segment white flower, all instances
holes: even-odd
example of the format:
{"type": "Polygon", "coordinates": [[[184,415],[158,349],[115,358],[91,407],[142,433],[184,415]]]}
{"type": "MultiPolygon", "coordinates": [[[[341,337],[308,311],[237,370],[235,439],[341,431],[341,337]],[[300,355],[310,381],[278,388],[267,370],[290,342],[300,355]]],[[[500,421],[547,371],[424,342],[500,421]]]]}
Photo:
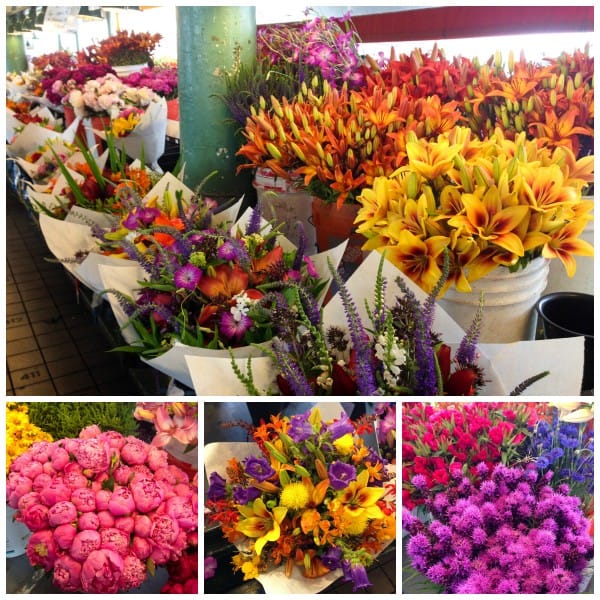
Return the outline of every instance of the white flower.
{"type": "Polygon", "coordinates": [[[82,92],[79,90],[72,90],[69,95],[68,101],[72,105],[74,109],[83,109],[85,104],[82,92]]]}
{"type": "Polygon", "coordinates": [[[98,97],[97,101],[100,108],[108,112],[113,106],[121,107],[121,100],[117,94],[105,94],[98,97]]]}

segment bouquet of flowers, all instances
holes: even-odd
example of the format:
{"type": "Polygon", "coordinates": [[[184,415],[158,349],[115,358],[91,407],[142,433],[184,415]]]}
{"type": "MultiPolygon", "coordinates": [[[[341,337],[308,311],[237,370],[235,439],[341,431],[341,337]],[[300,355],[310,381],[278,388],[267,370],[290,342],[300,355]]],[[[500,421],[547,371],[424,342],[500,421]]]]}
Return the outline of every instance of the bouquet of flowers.
{"type": "Polygon", "coordinates": [[[239,552],[233,559],[234,570],[240,570],[246,579],[257,578],[262,573],[281,565],[289,578],[297,567],[304,577],[317,578],[341,568],[346,581],[353,581],[354,592],[370,587],[366,569],[385,546],[395,539],[395,501],[393,477],[384,460],[363,441],[355,424],[343,413],[340,418],[324,422],[317,408],[289,418],[277,416],[253,430],[253,438],[261,452],[240,459],[232,458],[221,472],[210,472],[207,504],[209,520],[219,523],[225,537],[238,546],[239,552]]]}
{"type": "Polygon", "coordinates": [[[164,97],[168,100],[178,97],[178,73],[176,64],[165,64],[163,65],[155,65],[153,68],[147,67],[137,72],[132,73],[121,79],[125,84],[134,87],[142,87],[149,88],[157,94],[164,97]]]}
{"type": "Polygon", "coordinates": [[[134,65],[152,62],[152,56],[155,49],[163,37],[160,33],[152,34],[145,32],[138,33],[131,31],[121,30],[115,34],[87,47],[78,53],[78,62],[86,64],[108,64],[113,66],[134,65]]]}
{"type": "Polygon", "coordinates": [[[52,442],[38,442],[12,462],[7,481],[7,498],[9,506],[18,509],[17,516],[33,533],[27,548],[27,555],[32,565],[41,567],[53,575],[53,583],[65,592],[114,593],[138,587],[156,567],[178,559],[190,545],[197,545],[198,516],[197,478],[191,481],[182,470],[168,463],[166,452],[130,436],[111,431],[102,432],[96,425],[84,429],[77,438],[67,438],[52,442]]]}
{"type": "Polygon", "coordinates": [[[198,403],[180,402],[138,402],[134,412],[134,418],[152,423],[157,432],[151,444],[158,447],[164,447],[174,439],[189,448],[197,446],[198,440],[198,403]]]}
{"type": "Polygon", "coordinates": [[[569,495],[569,484],[561,484],[555,489],[550,485],[551,473],[540,475],[534,465],[511,467],[497,465],[490,470],[484,462],[475,467],[482,480],[475,484],[458,470],[454,472],[450,485],[442,491],[427,490],[425,485],[421,486],[432,519],[425,523],[403,507],[403,527],[410,535],[407,545],[407,551],[414,568],[449,593],[480,594],[576,593],[582,578],[582,573],[593,554],[593,540],[588,531],[589,524],[581,509],[579,498],[569,495]]]}
{"type": "Polygon", "coordinates": [[[70,69],[76,67],[76,63],[75,56],[66,50],[60,50],[55,52],[43,54],[32,58],[31,61],[33,69],[42,73],[51,69],[70,69]]]}

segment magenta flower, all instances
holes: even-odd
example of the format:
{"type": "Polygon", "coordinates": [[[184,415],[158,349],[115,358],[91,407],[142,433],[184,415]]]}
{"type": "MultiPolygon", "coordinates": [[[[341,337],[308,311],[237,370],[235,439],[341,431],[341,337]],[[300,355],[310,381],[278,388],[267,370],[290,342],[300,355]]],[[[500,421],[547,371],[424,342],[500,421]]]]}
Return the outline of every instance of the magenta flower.
{"type": "Polygon", "coordinates": [[[152,552],[152,547],[150,543],[146,538],[140,537],[136,535],[133,537],[132,548],[132,552],[141,560],[145,560],[149,557],[152,552]]]}
{"type": "Polygon", "coordinates": [[[174,275],[174,282],[178,289],[186,289],[192,291],[195,289],[202,276],[202,271],[196,266],[191,264],[187,264],[176,271],[174,275]]]}
{"type": "Polygon", "coordinates": [[[98,530],[100,526],[100,520],[98,516],[95,512],[88,512],[82,514],[79,518],[78,523],[78,527],[80,531],[85,530],[98,530]]]}
{"type": "Polygon", "coordinates": [[[91,552],[83,565],[81,573],[81,581],[84,592],[91,593],[115,593],[119,591],[120,587],[120,582],[124,566],[124,562],[121,556],[112,550],[102,549],[91,552]]]}
{"type": "Polygon", "coordinates": [[[62,590],[66,592],[74,592],[79,590],[81,585],[80,579],[82,568],[82,564],[67,554],[58,557],[54,565],[53,579],[53,583],[62,590]]]}
{"type": "Polygon", "coordinates": [[[72,557],[81,562],[85,561],[92,551],[97,550],[101,547],[101,536],[98,531],[90,530],[85,530],[77,533],[74,538],[70,549],[70,553],[72,557]]]}
{"type": "Polygon", "coordinates": [[[178,523],[168,515],[157,515],[152,518],[152,524],[150,537],[153,542],[159,546],[166,547],[172,546],[176,540],[180,529],[178,523]]]}
{"type": "Polygon", "coordinates": [[[124,556],[127,552],[129,544],[129,536],[124,533],[115,527],[110,528],[104,528],[100,530],[101,542],[101,547],[105,549],[113,550],[124,556]]]}
{"type": "Polygon", "coordinates": [[[79,488],[74,490],[71,496],[71,501],[75,506],[78,511],[82,513],[96,511],[96,493],[89,488],[79,488]]]}
{"type": "Polygon", "coordinates": [[[151,519],[146,515],[136,515],[134,521],[134,531],[136,535],[142,538],[146,538],[150,536],[151,527],[152,523],[151,519]]]}
{"type": "Polygon", "coordinates": [[[119,530],[128,535],[129,535],[133,532],[135,520],[132,516],[126,516],[122,517],[116,517],[114,527],[119,530]]]}
{"type": "Polygon", "coordinates": [[[246,332],[253,324],[252,320],[245,314],[240,314],[238,320],[229,312],[223,312],[221,316],[219,329],[226,338],[239,342],[246,332]]]}
{"type": "Polygon", "coordinates": [[[211,556],[204,558],[204,579],[210,578],[214,576],[218,565],[216,559],[211,556]]]}
{"type": "Polygon", "coordinates": [[[42,566],[46,571],[50,571],[53,567],[57,556],[58,547],[54,539],[51,529],[45,529],[33,533],[29,540],[26,551],[27,556],[32,566],[42,566]]]}
{"type": "Polygon", "coordinates": [[[141,465],[146,462],[148,453],[148,446],[144,442],[130,436],[127,439],[121,450],[121,458],[127,465],[141,465]]]}
{"type": "Polygon", "coordinates": [[[83,469],[88,469],[95,473],[105,471],[109,468],[110,462],[110,449],[108,445],[96,438],[81,440],[74,452],[76,460],[83,469]]]}
{"type": "Polygon", "coordinates": [[[77,509],[73,503],[69,501],[61,501],[49,508],[48,515],[48,521],[50,526],[52,527],[67,523],[71,523],[77,520],[77,509]]]}
{"type": "Polygon", "coordinates": [[[57,471],[61,471],[66,466],[70,459],[68,452],[63,448],[59,447],[55,447],[52,453],[51,462],[52,467],[57,471]]]}
{"type": "Polygon", "coordinates": [[[36,531],[47,528],[49,525],[49,520],[48,515],[49,511],[46,506],[39,504],[32,504],[24,510],[21,510],[21,521],[32,531],[36,531]]]}
{"type": "Polygon", "coordinates": [[[191,498],[184,498],[181,496],[175,496],[166,500],[165,509],[166,514],[176,521],[181,529],[186,531],[198,528],[198,515],[194,511],[191,498]]]}
{"type": "Polygon", "coordinates": [[[135,509],[136,505],[133,495],[128,487],[115,487],[108,504],[108,509],[113,516],[126,516],[132,514],[135,509]]]}
{"type": "Polygon", "coordinates": [[[134,503],[138,512],[143,513],[148,513],[156,508],[163,502],[165,495],[162,487],[152,478],[140,476],[135,478],[131,484],[131,490],[134,503]]]}
{"type": "Polygon", "coordinates": [[[64,549],[69,549],[71,546],[74,538],[77,533],[77,527],[73,524],[69,523],[67,524],[59,525],[54,529],[53,534],[54,539],[59,548],[64,549]]]}
{"type": "Polygon", "coordinates": [[[120,585],[126,589],[139,587],[145,580],[147,571],[144,563],[139,558],[131,554],[124,558],[124,565],[121,578],[120,585]]]}
{"type": "Polygon", "coordinates": [[[100,511],[104,510],[108,510],[109,501],[112,495],[111,491],[104,489],[102,489],[95,492],[96,494],[96,509],[100,511]]]}

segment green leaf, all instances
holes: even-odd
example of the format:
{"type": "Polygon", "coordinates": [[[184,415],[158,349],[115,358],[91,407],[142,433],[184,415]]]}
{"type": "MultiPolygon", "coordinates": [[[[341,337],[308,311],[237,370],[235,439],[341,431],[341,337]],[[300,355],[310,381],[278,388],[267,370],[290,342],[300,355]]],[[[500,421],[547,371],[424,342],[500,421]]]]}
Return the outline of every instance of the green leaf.
{"type": "Polygon", "coordinates": [[[146,562],[146,565],[147,569],[151,576],[155,576],[156,571],[155,569],[155,565],[154,561],[150,558],[148,558],[146,562]]]}

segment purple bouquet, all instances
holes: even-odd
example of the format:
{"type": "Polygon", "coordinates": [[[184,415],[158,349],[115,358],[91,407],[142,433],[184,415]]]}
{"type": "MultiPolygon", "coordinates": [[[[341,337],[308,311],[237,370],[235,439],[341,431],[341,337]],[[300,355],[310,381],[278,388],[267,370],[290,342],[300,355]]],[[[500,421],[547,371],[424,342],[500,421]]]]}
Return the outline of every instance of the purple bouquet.
{"type": "Polygon", "coordinates": [[[428,494],[426,505],[433,519],[427,524],[403,508],[403,526],[410,534],[407,551],[414,568],[450,593],[480,594],[485,593],[576,593],[582,578],[582,572],[593,555],[593,540],[588,533],[589,523],[581,510],[579,498],[569,495],[569,486],[561,483],[555,491],[549,484],[552,472],[540,475],[534,465],[524,468],[497,465],[489,475],[487,466],[482,463],[477,467],[483,478],[476,486],[458,472],[452,484],[445,492],[428,494]]]}
{"type": "Polygon", "coordinates": [[[123,79],[124,83],[133,87],[147,87],[151,89],[159,95],[164,97],[168,100],[175,99],[178,95],[178,73],[176,65],[167,65],[163,66],[155,66],[152,68],[147,67],[139,72],[132,73],[123,79]]]}

